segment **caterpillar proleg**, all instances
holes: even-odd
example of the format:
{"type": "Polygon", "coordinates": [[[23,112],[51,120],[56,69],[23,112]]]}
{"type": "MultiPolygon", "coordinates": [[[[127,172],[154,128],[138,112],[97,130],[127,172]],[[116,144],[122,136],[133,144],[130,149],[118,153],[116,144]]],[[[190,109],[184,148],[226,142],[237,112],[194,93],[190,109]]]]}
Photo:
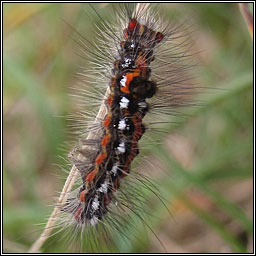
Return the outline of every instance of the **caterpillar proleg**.
{"type": "MultiPolygon", "coordinates": [[[[147,221],[148,216],[153,215],[151,211],[151,203],[144,199],[145,189],[155,195],[155,200],[163,200],[159,194],[157,188],[143,170],[135,171],[132,166],[134,160],[141,150],[140,141],[156,124],[165,122],[165,117],[169,115],[176,115],[178,107],[193,105],[191,96],[194,92],[194,87],[191,83],[190,70],[191,66],[189,49],[190,43],[187,39],[188,32],[184,26],[166,22],[161,18],[156,6],[148,4],[126,4],[114,5],[114,18],[112,23],[105,22],[101,17],[101,24],[96,24],[97,42],[92,42],[83,35],[77,43],[82,49],[84,57],[90,64],[90,68],[81,72],[84,83],[84,88],[76,88],[77,92],[85,105],[95,105],[97,110],[88,123],[87,129],[80,132],[80,140],[69,154],[73,167],[56,206],[55,214],[50,218],[55,221],[58,217],[58,225],[63,228],[71,229],[72,237],[77,237],[87,241],[87,250],[102,250],[102,243],[107,244],[111,248],[115,248],[115,242],[111,234],[119,233],[125,241],[130,239],[125,229],[136,228],[136,222],[129,216],[134,216],[143,223],[146,228],[154,232],[147,221]],[[77,183],[71,192],[74,182],[77,183]]],[[[82,124],[88,116],[88,109],[84,106],[78,114],[82,124]]],[[[48,224],[47,231],[51,232],[52,224],[48,224]]]]}

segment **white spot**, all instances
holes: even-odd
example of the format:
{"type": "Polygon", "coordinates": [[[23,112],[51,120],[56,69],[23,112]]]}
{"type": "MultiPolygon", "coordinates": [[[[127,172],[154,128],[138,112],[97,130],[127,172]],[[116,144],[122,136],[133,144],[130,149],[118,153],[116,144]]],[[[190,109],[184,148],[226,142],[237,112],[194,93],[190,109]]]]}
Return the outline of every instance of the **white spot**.
{"type": "Polygon", "coordinates": [[[118,152],[121,153],[125,153],[125,145],[124,141],[122,141],[117,148],[118,152]]]}
{"type": "Polygon", "coordinates": [[[120,81],[121,86],[124,86],[122,87],[126,86],[126,82],[127,80],[126,76],[123,76],[121,80],[120,81]]]}
{"type": "Polygon", "coordinates": [[[115,175],[116,175],[118,168],[118,166],[116,165],[114,165],[111,170],[111,172],[115,175]]]}
{"type": "Polygon", "coordinates": [[[97,224],[98,220],[99,219],[95,216],[93,216],[90,220],[90,224],[93,226],[97,224]]]}
{"type": "Polygon", "coordinates": [[[146,108],[147,106],[146,102],[144,101],[141,102],[140,103],[139,101],[138,106],[142,108],[146,108]]]}
{"type": "Polygon", "coordinates": [[[99,206],[99,203],[98,196],[96,195],[92,204],[92,207],[95,211],[98,210],[99,206]]]}
{"type": "Polygon", "coordinates": [[[132,47],[130,48],[134,48],[135,46],[135,44],[133,42],[130,46],[132,47]]]}
{"type": "Polygon", "coordinates": [[[125,64],[122,64],[122,67],[129,67],[129,66],[132,62],[131,58],[127,58],[126,56],[125,60],[125,64]]]}
{"type": "Polygon", "coordinates": [[[120,103],[120,107],[121,109],[126,108],[128,107],[129,99],[125,98],[127,97],[122,97],[120,103]]]}
{"type": "Polygon", "coordinates": [[[98,190],[98,191],[103,193],[107,193],[108,189],[108,186],[109,182],[107,181],[105,181],[98,190]]]}
{"type": "Polygon", "coordinates": [[[126,124],[125,119],[121,119],[119,122],[118,127],[118,129],[123,130],[126,128],[126,124]]]}
{"type": "Polygon", "coordinates": [[[131,61],[131,59],[129,58],[125,58],[125,63],[130,63],[131,61]]]}

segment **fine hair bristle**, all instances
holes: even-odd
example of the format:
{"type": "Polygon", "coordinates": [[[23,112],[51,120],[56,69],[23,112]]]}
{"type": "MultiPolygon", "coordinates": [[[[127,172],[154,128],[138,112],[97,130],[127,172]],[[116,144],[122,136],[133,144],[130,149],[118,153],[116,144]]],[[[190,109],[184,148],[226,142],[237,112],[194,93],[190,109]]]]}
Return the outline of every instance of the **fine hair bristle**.
{"type": "Polygon", "coordinates": [[[103,20],[98,12],[92,7],[101,22],[95,25],[96,41],[92,42],[84,36],[80,35],[76,41],[84,58],[89,64],[89,68],[79,73],[81,79],[79,85],[73,90],[76,100],[81,103],[80,110],[70,118],[79,136],[79,141],[70,152],[69,157],[73,165],[53,212],[42,235],[31,248],[30,252],[37,252],[55,228],[72,230],[70,241],[76,237],[88,237],[88,247],[101,249],[101,243],[110,243],[115,246],[110,236],[117,231],[124,240],[129,239],[126,230],[132,225],[136,230],[136,225],[129,216],[132,212],[143,224],[147,228],[154,233],[147,221],[147,217],[151,215],[150,204],[144,197],[145,190],[149,191],[160,201],[164,201],[150,177],[132,168],[131,164],[141,149],[140,144],[140,139],[151,130],[158,129],[154,125],[163,122],[169,122],[165,117],[171,115],[179,115],[178,107],[195,105],[192,97],[195,92],[195,87],[193,83],[191,55],[190,50],[191,43],[187,39],[189,31],[184,24],[175,25],[169,22],[163,21],[156,6],[152,6],[148,3],[125,3],[114,7],[114,21],[110,23],[103,20]],[[93,113],[87,109],[93,107],[93,113]]]}

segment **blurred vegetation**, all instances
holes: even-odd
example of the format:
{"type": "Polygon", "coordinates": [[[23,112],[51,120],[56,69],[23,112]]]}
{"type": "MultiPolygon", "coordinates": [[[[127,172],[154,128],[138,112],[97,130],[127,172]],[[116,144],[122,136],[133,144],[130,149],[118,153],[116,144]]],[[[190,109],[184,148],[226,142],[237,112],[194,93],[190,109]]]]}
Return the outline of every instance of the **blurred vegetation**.
{"type": "MultiPolygon", "coordinates": [[[[205,105],[187,110],[187,115],[165,128],[170,135],[161,135],[162,144],[153,147],[146,153],[161,161],[169,178],[158,176],[159,190],[170,203],[169,208],[176,220],[169,216],[162,203],[152,206],[152,212],[161,221],[152,221],[152,228],[169,252],[252,252],[253,178],[253,45],[245,23],[237,5],[233,3],[200,3],[170,4],[159,4],[167,17],[192,17],[192,22],[195,26],[196,42],[196,50],[201,53],[194,56],[201,66],[198,78],[203,86],[219,89],[208,91],[198,96],[205,105]]],[[[3,211],[4,245],[4,252],[25,252],[38,237],[43,226],[52,210],[53,198],[63,185],[65,175],[56,165],[65,166],[66,152],[62,150],[64,143],[69,140],[68,123],[64,117],[72,110],[71,101],[68,95],[69,89],[76,81],[76,72],[80,71],[81,60],[76,53],[76,46],[73,40],[75,32],[67,26],[65,21],[91,40],[95,37],[91,29],[92,21],[88,14],[93,12],[88,4],[31,3],[4,3],[4,55],[3,154],[4,158],[3,173],[3,193],[4,207],[3,211]]],[[[129,243],[118,240],[118,249],[123,252],[160,252],[164,250],[151,233],[146,236],[144,227],[139,225],[135,230],[131,230],[129,236],[134,238],[129,243]],[[138,243],[138,236],[143,242],[138,243]]],[[[66,245],[55,240],[44,246],[42,252],[67,252],[66,245]]],[[[93,4],[104,19],[111,19],[112,8],[111,4],[93,4]]],[[[94,20],[100,18],[94,14],[94,20]]]]}

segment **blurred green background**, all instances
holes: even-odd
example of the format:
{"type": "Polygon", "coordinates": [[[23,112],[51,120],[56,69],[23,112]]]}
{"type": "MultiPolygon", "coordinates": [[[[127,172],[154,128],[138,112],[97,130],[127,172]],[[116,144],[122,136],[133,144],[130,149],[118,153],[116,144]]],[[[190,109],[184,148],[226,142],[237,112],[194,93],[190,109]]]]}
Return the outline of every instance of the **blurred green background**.
{"type": "MultiPolygon", "coordinates": [[[[169,215],[160,202],[152,210],[159,221],[152,221],[152,228],[168,252],[202,253],[249,252],[253,251],[252,225],[253,204],[253,44],[237,3],[205,3],[167,4],[158,4],[167,17],[191,18],[191,22],[195,28],[195,48],[198,54],[194,56],[200,67],[198,77],[202,86],[218,88],[199,95],[199,99],[204,102],[203,106],[186,110],[187,116],[171,119],[175,123],[166,127],[169,135],[161,135],[162,144],[150,148],[147,152],[152,162],[160,162],[168,176],[156,175],[155,180],[161,184],[159,191],[171,203],[167,205],[173,216],[169,215]]],[[[4,252],[26,252],[39,235],[52,210],[53,198],[62,187],[66,175],[57,165],[65,166],[66,153],[63,148],[72,148],[64,145],[69,139],[70,133],[68,123],[65,118],[73,109],[72,102],[68,96],[69,88],[77,82],[76,72],[84,65],[78,55],[77,47],[73,40],[75,32],[66,23],[72,26],[88,39],[92,40],[96,37],[91,28],[93,24],[88,12],[93,14],[95,20],[100,21],[88,4],[28,3],[4,3],[4,55],[3,154],[4,158],[3,173],[3,191],[4,209],[3,214],[4,252]]],[[[152,233],[145,234],[144,226],[138,226],[129,236],[134,238],[128,243],[118,242],[118,250],[122,252],[164,252],[163,248],[152,233]],[[135,238],[139,236],[143,243],[135,238]]],[[[42,248],[42,252],[74,252],[74,248],[69,249],[55,238],[54,242],[50,242],[42,248]]],[[[112,4],[92,4],[105,20],[112,18],[112,4]]]]}

